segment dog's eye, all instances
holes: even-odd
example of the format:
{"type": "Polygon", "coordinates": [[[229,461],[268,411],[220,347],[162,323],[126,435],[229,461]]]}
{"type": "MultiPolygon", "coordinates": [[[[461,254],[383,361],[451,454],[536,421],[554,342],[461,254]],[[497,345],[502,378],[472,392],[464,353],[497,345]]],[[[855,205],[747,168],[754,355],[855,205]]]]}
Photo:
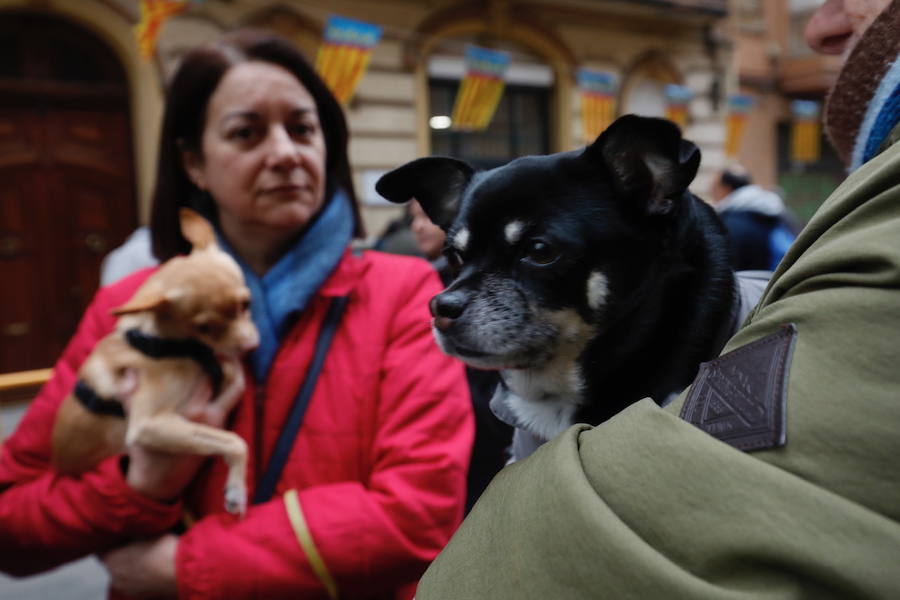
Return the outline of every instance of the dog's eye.
{"type": "Polygon", "coordinates": [[[221,324],[215,320],[202,320],[194,323],[194,328],[195,332],[201,335],[218,335],[221,330],[221,324]]]}
{"type": "Polygon", "coordinates": [[[531,240],[528,245],[525,254],[525,259],[530,262],[537,265],[547,265],[553,263],[558,258],[560,254],[559,250],[550,244],[541,240],[531,240]]]}

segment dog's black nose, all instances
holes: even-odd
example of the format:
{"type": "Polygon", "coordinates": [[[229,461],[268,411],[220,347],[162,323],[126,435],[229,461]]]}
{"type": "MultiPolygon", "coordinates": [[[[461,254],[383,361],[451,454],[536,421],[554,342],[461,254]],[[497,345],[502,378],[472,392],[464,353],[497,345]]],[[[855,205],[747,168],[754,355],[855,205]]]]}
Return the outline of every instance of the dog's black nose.
{"type": "Polygon", "coordinates": [[[466,305],[466,300],[465,295],[457,291],[444,292],[433,297],[430,303],[430,309],[433,316],[437,319],[456,319],[463,313],[466,305]]]}

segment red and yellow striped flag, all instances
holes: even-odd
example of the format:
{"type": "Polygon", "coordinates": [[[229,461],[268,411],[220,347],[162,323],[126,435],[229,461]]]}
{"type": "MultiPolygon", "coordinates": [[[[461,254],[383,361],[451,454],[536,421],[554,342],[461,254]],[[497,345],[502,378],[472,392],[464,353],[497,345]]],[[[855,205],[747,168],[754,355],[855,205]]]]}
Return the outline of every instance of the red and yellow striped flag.
{"type": "Polygon", "coordinates": [[[503,93],[505,82],[505,73],[510,61],[508,53],[469,45],[466,50],[467,73],[461,83],[455,101],[451,119],[453,129],[468,131],[482,131],[490,124],[503,93]]]}
{"type": "Polygon", "coordinates": [[[666,118],[674,122],[683,130],[686,126],[688,122],[688,105],[693,95],[690,89],[685,86],[673,84],[669,84],[665,86],[666,109],[666,118]]]}
{"type": "Polygon", "coordinates": [[[614,74],[582,68],[578,70],[578,81],[581,92],[581,111],[582,129],[585,143],[590,143],[615,120],[616,102],[616,91],[617,87],[614,74]]]}
{"type": "Polygon", "coordinates": [[[370,62],[372,48],[379,42],[382,31],[380,26],[331,15],[328,20],[325,31],[323,43],[318,52],[315,68],[339,102],[346,103],[351,99],[370,62]]]}
{"type": "Polygon", "coordinates": [[[821,153],[820,140],[820,104],[814,101],[796,100],[791,103],[793,118],[791,136],[791,160],[798,164],[810,164],[818,161],[821,153]]]}
{"type": "Polygon", "coordinates": [[[725,153],[728,158],[735,158],[738,154],[745,129],[748,115],[753,105],[753,98],[745,95],[733,95],[728,100],[728,114],[726,118],[726,124],[725,153]]]}
{"type": "Polygon", "coordinates": [[[149,58],[154,54],[158,37],[163,23],[171,16],[182,12],[186,9],[189,0],[140,0],[140,11],[141,17],[139,23],[134,27],[140,54],[144,58],[149,58]]]}

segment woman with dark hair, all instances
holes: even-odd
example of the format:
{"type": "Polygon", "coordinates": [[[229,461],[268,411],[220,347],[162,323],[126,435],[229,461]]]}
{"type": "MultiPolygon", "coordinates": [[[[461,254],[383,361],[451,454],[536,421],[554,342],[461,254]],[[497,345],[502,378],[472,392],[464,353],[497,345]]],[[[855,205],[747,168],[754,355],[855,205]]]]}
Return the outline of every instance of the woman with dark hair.
{"type": "Polygon", "coordinates": [[[248,444],[251,457],[247,481],[253,501],[243,520],[222,510],[222,491],[226,470],[222,461],[149,453],[136,446],[77,478],[59,476],[50,469],[50,433],[58,404],[74,385],[76,371],[95,343],[115,325],[108,309],[123,304],[153,270],[148,268],[100,290],[46,385],[0,456],[0,569],[13,574],[34,573],[91,553],[100,553],[110,573],[113,592],[132,597],[233,598],[412,597],[417,578],[449,538],[462,517],[465,477],[472,441],[472,416],[462,366],[439,353],[431,337],[427,301],[441,289],[436,276],[424,260],[369,252],[349,252],[350,239],[362,229],[347,156],[347,130],[341,107],[292,44],[267,33],[242,31],[186,54],[168,90],[151,224],[154,253],[163,261],[189,249],[176,221],[179,207],[192,205],[215,224],[220,243],[240,263],[253,296],[251,310],[262,341],[246,362],[247,386],[237,409],[227,418],[204,414],[197,419],[236,431],[248,444]],[[179,537],[169,532],[189,514],[191,525],[179,537]]]}

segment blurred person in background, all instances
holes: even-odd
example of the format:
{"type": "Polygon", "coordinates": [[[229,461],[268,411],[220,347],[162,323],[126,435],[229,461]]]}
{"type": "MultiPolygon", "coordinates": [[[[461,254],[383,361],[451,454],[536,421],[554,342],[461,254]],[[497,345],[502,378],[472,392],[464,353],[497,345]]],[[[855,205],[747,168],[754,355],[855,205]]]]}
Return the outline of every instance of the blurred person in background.
{"type": "Polygon", "coordinates": [[[251,311],[262,341],[245,361],[247,387],[232,415],[198,414],[197,420],[236,431],[249,446],[248,482],[252,503],[243,519],[225,512],[221,496],[227,470],[223,461],[148,452],[136,445],[77,477],[60,476],[50,468],[51,432],[58,405],[75,385],[76,371],[97,342],[115,327],[109,309],[122,305],[154,270],[145,269],[99,291],[55,369],[0,455],[0,569],[15,576],[36,573],[96,552],[109,570],[113,596],[141,598],[412,598],[416,581],[464,516],[466,474],[473,440],[471,407],[462,365],[440,352],[431,336],[428,300],[441,289],[437,275],[421,260],[373,252],[351,253],[350,240],[362,232],[347,154],[348,132],[341,107],[294,45],[274,34],[244,30],[185,54],[167,92],[151,223],[154,254],[162,262],[190,249],[178,226],[178,208],[191,205],[214,223],[221,246],[239,262],[252,294],[251,311]],[[189,513],[192,523],[180,536],[169,532],[189,513]],[[325,357],[320,371],[314,370],[314,352],[325,357]],[[296,407],[299,420],[287,418],[296,407]]]}
{"type": "Polygon", "coordinates": [[[388,253],[412,256],[423,256],[415,241],[414,236],[410,229],[411,219],[407,208],[403,215],[389,222],[373,245],[373,249],[388,253]]]}
{"type": "Polygon", "coordinates": [[[414,239],[418,252],[429,261],[438,273],[444,286],[448,285],[453,281],[454,275],[443,252],[446,236],[444,231],[430,220],[417,201],[411,200],[405,207],[409,216],[409,229],[414,239]]]}
{"type": "Polygon", "coordinates": [[[124,243],[111,251],[105,256],[101,264],[100,275],[100,285],[105,286],[111,284],[136,271],[159,264],[152,252],[152,242],[150,229],[146,226],[140,226],[126,239],[124,243]]]}
{"type": "Polygon", "coordinates": [[[762,299],[718,359],[704,365],[690,389],[664,408],[642,400],[597,427],[576,425],[499,474],[419,583],[417,600],[588,598],[895,598],[900,585],[900,470],[896,467],[900,448],[900,370],[895,361],[900,329],[900,0],[827,0],[816,10],[805,31],[812,49],[846,57],[824,112],[829,137],[853,171],[809,221],[776,269],[762,299]]]}
{"type": "Polygon", "coordinates": [[[711,190],[714,206],[728,231],[732,247],[732,263],[735,270],[774,270],[798,234],[800,229],[797,224],[797,219],[793,217],[778,194],[753,183],[751,175],[740,165],[731,165],[715,175],[711,190]]]}

